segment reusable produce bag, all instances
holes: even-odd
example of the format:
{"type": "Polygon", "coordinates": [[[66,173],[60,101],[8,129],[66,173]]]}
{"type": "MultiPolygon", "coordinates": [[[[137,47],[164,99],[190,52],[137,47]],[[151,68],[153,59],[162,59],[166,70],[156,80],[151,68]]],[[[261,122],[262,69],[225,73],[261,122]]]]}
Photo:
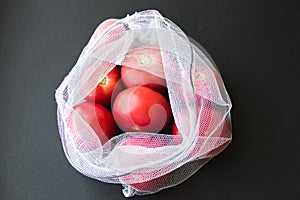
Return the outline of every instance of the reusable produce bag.
{"type": "Polygon", "coordinates": [[[143,195],[155,193],[163,189],[177,185],[187,179],[212,158],[225,149],[232,139],[230,111],[232,106],[229,96],[216,66],[202,47],[189,37],[175,24],[155,10],[148,10],[129,15],[111,24],[100,33],[96,30],[79,57],[77,62],[58,88],[55,95],[57,106],[58,127],[65,155],[72,166],[81,173],[89,177],[108,183],[123,184],[123,196],[143,195]],[[158,133],[142,132],[126,132],[116,135],[103,145],[93,130],[74,110],[74,106],[83,101],[86,96],[94,89],[101,79],[107,75],[116,65],[125,65],[129,67],[140,69],[166,80],[166,85],[171,109],[179,134],[174,135],[167,131],[158,133]],[[138,48],[153,48],[159,48],[161,57],[162,67],[142,65],[138,65],[126,57],[131,52],[138,48]],[[76,137],[80,139],[84,149],[78,147],[76,143],[76,137]]]}

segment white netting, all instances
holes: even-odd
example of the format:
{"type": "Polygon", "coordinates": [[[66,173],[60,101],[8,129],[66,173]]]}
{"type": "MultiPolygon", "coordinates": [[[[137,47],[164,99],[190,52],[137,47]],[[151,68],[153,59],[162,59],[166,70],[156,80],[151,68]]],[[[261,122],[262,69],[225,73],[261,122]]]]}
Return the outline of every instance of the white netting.
{"type": "Polygon", "coordinates": [[[186,36],[184,32],[171,21],[161,16],[157,11],[152,10],[137,13],[115,21],[100,33],[96,30],[73,68],[56,91],[56,99],[58,107],[58,124],[64,150],[67,158],[73,167],[86,176],[105,182],[122,184],[124,188],[123,192],[125,196],[140,195],[154,193],[162,189],[179,184],[194,173],[214,156],[221,152],[231,141],[231,125],[230,116],[231,102],[223,83],[221,77],[214,64],[205,51],[194,41],[186,36]],[[125,65],[132,68],[140,68],[127,54],[133,55],[137,49],[150,49],[159,49],[162,63],[160,67],[146,67],[142,69],[165,80],[172,113],[180,135],[173,135],[168,132],[158,133],[136,132],[127,132],[115,136],[103,144],[92,129],[73,108],[84,100],[87,95],[91,93],[102,78],[106,76],[116,65],[125,65]],[[143,143],[148,145],[134,145],[143,143]]]}

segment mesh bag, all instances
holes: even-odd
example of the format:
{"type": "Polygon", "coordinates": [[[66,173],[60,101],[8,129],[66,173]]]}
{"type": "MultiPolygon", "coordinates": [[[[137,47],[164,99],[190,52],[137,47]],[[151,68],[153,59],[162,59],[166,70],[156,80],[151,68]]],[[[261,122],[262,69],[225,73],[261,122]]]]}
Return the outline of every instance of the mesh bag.
{"type": "MultiPolygon", "coordinates": [[[[83,50],[77,62],[56,91],[58,126],[65,155],[72,166],[81,173],[89,177],[108,183],[122,184],[124,196],[142,195],[155,193],[165,188],[174,186],[182,182],[192,175],[213,157],[221,152],[231,142],[231,127],[230,110],[232,105],[223,83],[222,79],[215,65],[203,48],[183,32],[179,27],[155,10],[146,10],[115,21],[99,32],[100,25],[92,36],[87,45],[83,50]],[[116,65],[120,66],[125,65],[129,67],[139,69],[165,80],[164,85],[167,89],[167,93],[174,121],[180,134],[172,134],[166,128],[158,133],[149,132],[123,132],[104,142],[99,139],[89,124],[74,110],[74,106],[84,101],[85,97],[93,91],[101,79],[105,77],[116,65]],[[141,66],[128,56],[140,52],[135,49],[159,51],[159,66],[141,66]]],[[[142,61],[147,64],[147,57],[142,61]]]]}

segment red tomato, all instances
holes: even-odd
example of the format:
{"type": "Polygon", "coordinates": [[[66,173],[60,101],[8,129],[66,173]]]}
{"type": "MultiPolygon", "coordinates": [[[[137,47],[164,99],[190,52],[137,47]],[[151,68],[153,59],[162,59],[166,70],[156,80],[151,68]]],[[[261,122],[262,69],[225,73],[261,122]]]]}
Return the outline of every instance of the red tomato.
{"type": "Polygon", "coordinates": [[[107,29],[107,30],[103,36],[99,41],[98,46],[97,44],[96,49],[98,49],[102,47],[104,47],[104,51],[106,48],[110,48],[110,47],[106,45],[110,45],[113,42],[115,42],[122,38],[126,31],[126,25],[124,23],[120,23],[115,26],[111,27],[113,28],[107,29]]]}
{"type": "MultiPolygon", "coordinates": [[[[216,155],[222,151],[228,144],[226,140],[231,138],[231,124],[229,119],[223,119],[223,114],[213,108],[214,102],[210,101],[211,97],[213,99],[219,98],[212,92],[217,90],[221,90],[221,93],[224,92],[223,82],[221,76],[217,70],[213,68],[208,68],[201,65],[193,68],[192,75],[196,97],[198,109],[202,109],[200,116],[201,120],[198,135],[199,135],[196,146],[191,152],[190,156],[205,156],[210,157],[216,155]]],[[[189,124],[183,123],[181,128],[184,133],[189,134],[190,129],[189,124]]],[[[173,135],[180,135],[180,133],[175,123],[174,122],[172,129],[173,135]]],[[[189,115],[187,110],[182,110],[183,119],[189,121],[189,115]]],[[[176,136],[174,143],[177,144],[182,142],[182,138],[176,136]]]]}
{"type": "MultiPolygon", "coordinates": [[[[74,111],[78,113],[85,121],[94,131],[100,140],[102,144],[106,143],[109,139],[113,137],[115,133],[116,127],[112,114],[108,111],[105,107],[98,104],[88,102],[84,102],[74,106],[74,111]]],[[[85,147],[84,143],[82,138],[87,137],[89,136],[87,136],[79,137],[75,135],[74,134],[76,144],[83,150],[93,150],[95,149],[89,147],[85,147]]],[[[80,123],[75,121],[72,125],[73,126],[71,130],[75,128],[80,130],[81,126],[80,123]]],[[[72,118],[75,119],[77,118],[72,118]]]]}
{"type": "Polygon", "coordinates": [[[159,92],[164,92],[166,89],[166,83],[165,79],[157,76],[151,73],[147,72],[147,70],[151,70],[160,75],[164,77],[164,72],[160,50],[158,47],[147,45],[145,45],[132,50],[127,54],[122,66],[121,71],[121,76],[124,83],[126,87],[145,86],[159,92]]]}
{"type": "Polygon", "coordinates": [[[97,42],[97,43],[94,50],[95,52],[102,48],[100,52],[98,52],[102,54],[107,48],[113,48],[115,47],[111,47],[111,43],[114,42],[115,42],[121,38],[123,38],[122,37],[127,29],[127,28],[126,24],[119,22],[121,23],[116,22],[119,20],[117,19],[107,19],[99,25],[94,34],[92,37],[91,41],[94,43],[92,45],[96,44],[95,43],[96,40],[97,42]],[[98,38],[101,36],[102,36],[100,39],[98,38]],[[105,30],[105,34],[104,32],[105,30]]]}
{"type": "MultiPolygon", "coordinates": [[[[128,184],[132,187],[140,191],[146,192],[147,191],[151,191],[162,186],[165,182],[166,180],[169,176],[169,174],[166,174],[160,177],[151,180],[145,181],[143,180],[146,176],[141,173],[137,176],[134,174],[130,174],[123,177],[122,176],[122,180],[126,183],[134,181],[138,182],[139,183],[134,183],[128,184]]],[[[159,138],[153,137],[143,137],[145,136],[140,137],[136,136],[132,136],[124,140],[124,142],[120,145],[124,146],[128,145],[129,146],[141,146],[149,148],[155,148],[159,147],[168,146],[168,143],[164,141],[159,138]]]]}
{"type": "Polygon", "coordinates": [[[114,102],[112,110],[114,118],[116,122],[121,129],[126,132],[135,131],[156,132],[156,133],[163,129],[170,119],[171,115],[171,110],[169,104],[165,98],[161,94],[150,89],[146,87],[140,86],[128,88],[119,93],[114,102]]]}
{"type": "Polygon", "coordinates": [[[110,26],[118,20],[116,19],[111,18],[109,19],[108,19],[102,22],[98,27],[95,32],[93,36],[93,39],[95,39],[100,36],[105,29],[110,26]]]}
{"type": "Polygon", "coordinates": [[[89,95],[85,97],[85,100],[98,103],[103,105],[107,105],[111,103],[111,101],[112,93],[115,91],[113,90],[117,90],[121,89],[119,88],[120,86],[118,85],[120,77],[119,69],[116,67],[114,67],[99,83],[96,87],[89,95]]]}

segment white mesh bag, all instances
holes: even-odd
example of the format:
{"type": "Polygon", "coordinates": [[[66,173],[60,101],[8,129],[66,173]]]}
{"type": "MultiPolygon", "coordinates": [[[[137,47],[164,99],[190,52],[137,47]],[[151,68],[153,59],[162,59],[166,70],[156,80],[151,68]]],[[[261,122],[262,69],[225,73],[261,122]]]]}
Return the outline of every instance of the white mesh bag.
{"type": "Polygon", "coordinates": [[[122,184],[124,196],[142,195],[154,193],[166,188],[174,186],[182,182],[192,175],[213,157],[221,152],[231,141],[231,127],[230,110],[232,105],[223,83],[222,79],[215,65],[203,48],[184,33],[179,27],[155,10],[147,10],[115,21],[101,32],[96,30],[75,65],[63,81],[56,91],[58,125],[64,151],[67,158],[71,165],[81,173],[89,177],[108,183],[122,184]],[[125,64],[129,67],[143,70],[165,80],[168,96],[173,118],[180,134],[173,135],[166,130],[158,133],[148,132],[123,132],[116,135],[103,144],[89,125],[79,114],[74,111],[74,106],[84,101],[85,97],[94,89],[101,79],[107,75],[116,65],[120,66],[125,64]],[[126,56],[138,48],[151,48],[158,48],[161,58],[161,67],[140,67],[126,56]],[[78,148],[78,137],[81,144],[84,148],[78,148]]]}

